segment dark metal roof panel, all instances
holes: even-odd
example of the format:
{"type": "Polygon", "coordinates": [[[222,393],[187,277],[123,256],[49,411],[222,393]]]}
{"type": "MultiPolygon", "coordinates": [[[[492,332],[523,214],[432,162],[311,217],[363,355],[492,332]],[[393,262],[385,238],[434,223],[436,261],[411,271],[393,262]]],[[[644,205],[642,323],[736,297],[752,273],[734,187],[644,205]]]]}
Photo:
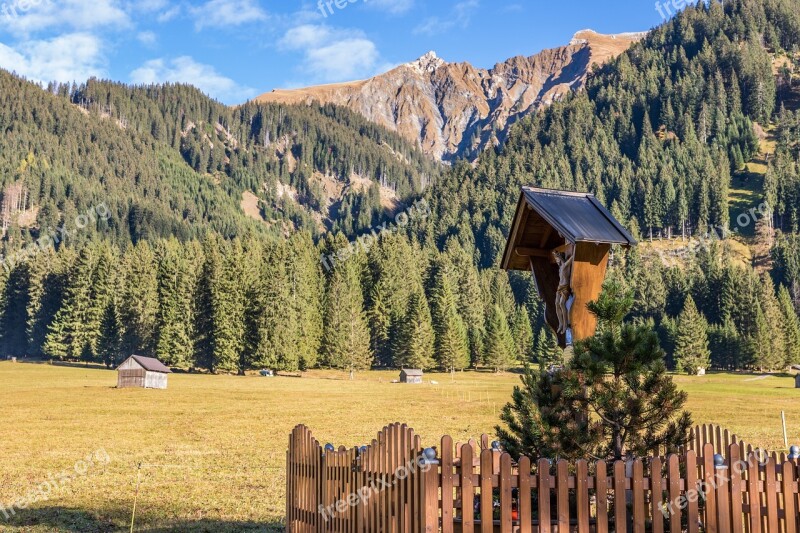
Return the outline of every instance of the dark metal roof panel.
{"type": "Polygon", "coordinates": [[[146,357],[137,355],[132,355],[133,359],[141,365],[145,370],[154,372],[165,373],[171,373],[171,370],[155,358],[146,357]]]}
{"type": "Polygon", "coordinates": [[[523,187],[523,193],[529,205],[570,242],[597,242],[627,245],[633,245],[637,242],[596,199],[593,195],[586,193],[576,193],[528,187],[523,187]]]}

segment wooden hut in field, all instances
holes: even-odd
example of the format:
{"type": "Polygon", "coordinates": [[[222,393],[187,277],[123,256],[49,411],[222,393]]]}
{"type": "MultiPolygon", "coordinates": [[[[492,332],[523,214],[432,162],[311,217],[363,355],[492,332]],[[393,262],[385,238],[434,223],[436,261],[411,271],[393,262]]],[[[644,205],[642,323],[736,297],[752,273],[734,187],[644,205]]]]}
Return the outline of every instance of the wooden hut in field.
{"type": "Polygon", "coordinates": [[[423,380],[423,371],[420,369],[402,369],[400,373],[400,383],[418,384],[422,384],[423,380]]]}
{"type": "Polygon", "coordinates": [[[128,387],[159,389],[167,389],[167,375],[172,371],[155,358],[146,357],[137,355],[132,355],[121,364],[118,368],[118,383],[117,388],[130,388],[128,387]]]}

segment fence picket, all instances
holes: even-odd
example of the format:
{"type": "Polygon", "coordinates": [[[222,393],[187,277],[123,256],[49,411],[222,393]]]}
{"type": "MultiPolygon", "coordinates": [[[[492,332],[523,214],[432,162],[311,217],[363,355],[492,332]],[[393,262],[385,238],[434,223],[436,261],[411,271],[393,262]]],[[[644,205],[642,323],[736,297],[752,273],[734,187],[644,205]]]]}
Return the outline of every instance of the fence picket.
{"type": "Polygon", "coordinates": [[[685,460],[686,470],[687,513],[687,527],[688,533],[698,533],[699,529],[700,518],[697,495],[699,494],[698,480],[697,459],[696,453],[691,450],[687,452],[685,460]],[[694,497],[690,497],[690,494],[694,494],[694,497]]]}
{"type": "Polygon", "coordinates": [[[620,460],[613,462],[614,509],[614,531],[627,531],[627,495],[626,484],[625,463],[620,460]]]}
{"type": "Polygon", "coordinates": [[[670,533],[681,533],[682,529],[681,520],[682,513],[681,488],[680,467],[678,455],[670,454],[667,459],[668,463],[667,471],[668,479],[668,501],[665,508],[666,510],[663,514],[667,515],[669,522],[670,533]]]}
{"type": "Polygon", "coordinates": [[[564,460],[559,460],[556,465],[557,516],[558,520],[558,531],[568,531],[570,519],[569,506],[569,463],[564,460]]]}
{"type": "Polygon", "coordinates": [[[548,459],[540,459],[538,462],[538,469],[537,473],[538,479],[538,488],[537,492],[538,496],[539,512],[539,533],[551,533],[551,527],[550,481],[550,463],[548,459]]]}
{"type": "Polygon", "coordinates": [[[788,461],[782,464],[782,492],[784,499],[785,533],[797,533],[798,529],[798,515],[797,502],[795,494],[795,467],[792,462],[788,461]]]}
{"type": "Polygon", "coordinates": [[[451,437],[446,435],[442,437],[441,442],[440,458],[441,468],[441,483],[442,499],[441,503],[442,525],[442,533],[453,533],[454,503],[453,497],[454,493],[453,484],[453,442],[451,437]]]}
{"type": "Polygon", "coordinates": [[[662,476],[662,463],[660,457],[653,457],[650,462],[650,489],[651,499],[652,533],[664,533],[664,517],[661,510],[663,503],[662,476]]]}
{"type": "Polygon", "coordinates": [[[522,456],[518,465],[519,476],[518,493],[518,516],[520,528],[520,533],[531,533],[532,526],[531,491],[531,463],[528,457],[522,456]]]}
{"type": "Polygon", "coordinates": [[[589,533],[590,506],[589,495],[588,463],[584,460],[579,460],[576,464],[576,499],[577,511],[578,533],[589,533]]]}
{"type": "Polygon", "coordinates": [[[474,533],[474,491],[472,474],[473,472],[473,450],[471,445],[468,443],[462,446],[461,455],[460,480],[462,523],[462,531],[465,533],[474,533]]]}
{"type": "Polygon", "coordinates": [[[632,493],[633,497],[633,529],[634,533],[645,533],[645,495],[643,475],[643,464],[640,459],[636,459],[633,463],[632,493]]]}
{"type": "Polygon", "coordinates": [[[770,457],[765,466],[765,484],[766,506],[767,530],[771,533],[779,533],[778,526],[777,484],[776,481],[776,463],[774,457],[770,457]]]}
{"type": "Polygon", "coordinates": [[[493,511],[492,477],[493,471],[493,453],[491,449],[485,448],[481,451],[480,458],[480,511],[481,533],[493,533],[493,519],[492,515],[493,511]]]}
{"type": "Polygon", "coordinates": [[[500,519],[500,525],[501,533],[512,533],[512,510],[513,506],[512,495],[512,481],[511,456],[505,452],[500,455],[499,476],[500,510],[501,510],[500,519]]]}
{"type": "Polygon", "coordinates": [[[595,471],[595,491],[597,506],[596,515],[597,529],[597,533],[608,533],[608,483],[606,462],[600,461],[596,464],[595,471]]]}
{"type": "Polygon", "coordinates": [[[750,527],[749,533],[760,533],[762,529],[761,512],[760,469],[755,456],[751,454],[748,457],[748,497],[750,521],[749,523],[750,527]]]}
{"type": "Polygon", "coordinates": [[[728,449],[730,486],[730,501],[731,533],[743,533],[743,492],[742,473],[746,471],[746,464],[742,462],[740,454],[740,446],[736,443],[734,438],[728,449]]]}

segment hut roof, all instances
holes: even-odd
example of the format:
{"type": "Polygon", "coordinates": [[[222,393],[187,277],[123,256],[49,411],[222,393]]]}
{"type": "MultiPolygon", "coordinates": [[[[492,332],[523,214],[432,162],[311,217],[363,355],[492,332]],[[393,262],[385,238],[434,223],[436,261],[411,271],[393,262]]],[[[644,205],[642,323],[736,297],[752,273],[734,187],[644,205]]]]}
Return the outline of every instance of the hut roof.
{"type": "Polygon", "coordinates": [[[424,372],[420,369],[402,369],[401,372],[404,373],[408,376],[422,376],[424,372]]]}
{"type": "Polygon", "coordinates": [[[592,194],[530,187],[523,187],[518,204],[511,232],[503,257],[502,268],[507,269],[518,269],[527,270],[529,266],[526,256],[537,253],[546,253],[565,241],[574,244],[581,242],[616,244],[627,246],[635,245],[636,241],[631,235],[592,194]],[[525,251],[517,257],[515,251],[525,251]]]}
{"type": "Polygon", "coordinates": [[[161,373],[171,373],[171,370],[155,358],[146,357],[137,355],[132,355],[131,358],[133,359],[143,368],[148,371],[156,372],[161,373]]]}

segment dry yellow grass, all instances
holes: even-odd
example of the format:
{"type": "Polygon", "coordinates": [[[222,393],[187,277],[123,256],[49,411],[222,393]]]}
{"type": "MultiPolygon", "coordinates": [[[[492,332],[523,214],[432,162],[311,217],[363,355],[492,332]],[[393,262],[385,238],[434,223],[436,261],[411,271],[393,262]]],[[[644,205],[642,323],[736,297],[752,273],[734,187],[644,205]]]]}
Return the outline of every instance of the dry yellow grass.
{"type": "MultiPolygon", "coordinates": [[[[36,503],[7,522],[0,511],[0,532],[29,532],[123,531],[128,529],[135,490],[138,463],[143,463],[135,531],[280,531],[284,502],[284,457],[288,433],[296,423],[307,423],[321,441],[351,446],[366,443],[387,422],[402,421],[415,428],[425,443],[432,444],[445,432],[460,440],[493,431],[498,411],[519,379],[516,374],[463,373],[452,382],[449,375],[429,374],[423,386],[389,384],[397,372],[368,372],[351,382],[338,372],[313,372],[302,378],[271,378],[173,374],[168,391],[115,390],[116,373],[106,370],[0,362],[0,403],[3,407],[3,429],[0,433],[0,504],[6,506],[58,472],[71,468],[87,455],[103,448],[112,459],[107,466],[97,465],[45,501],[36,503]]],[[[698,378],[676,377],[690,396],[689,407],[697,421],[723,424],[755,444],[781,448],[780,409],[786,409],[792,442],[800,442],[800,404],[791,377],[773,377],[751,381],[753,376],[722,374],[698,378]]]]}

